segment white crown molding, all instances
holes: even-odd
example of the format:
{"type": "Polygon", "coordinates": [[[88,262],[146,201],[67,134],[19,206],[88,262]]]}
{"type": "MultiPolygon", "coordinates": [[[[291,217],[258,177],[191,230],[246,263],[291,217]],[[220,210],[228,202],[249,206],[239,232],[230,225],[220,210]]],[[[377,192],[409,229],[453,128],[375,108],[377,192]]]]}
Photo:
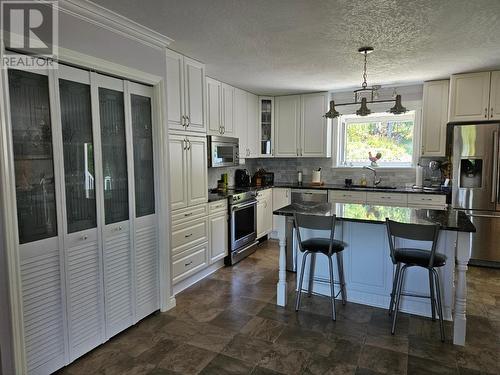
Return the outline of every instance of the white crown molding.
{"type": "Polygon", "coordinates": [[[161,49],[168,47],[173,40],[164,35],[153,30],[127,18],[119,14],[87,0],[58,0],[58,10],[65,13],[95,25],[106,29],[154,48],[161,49]]]}

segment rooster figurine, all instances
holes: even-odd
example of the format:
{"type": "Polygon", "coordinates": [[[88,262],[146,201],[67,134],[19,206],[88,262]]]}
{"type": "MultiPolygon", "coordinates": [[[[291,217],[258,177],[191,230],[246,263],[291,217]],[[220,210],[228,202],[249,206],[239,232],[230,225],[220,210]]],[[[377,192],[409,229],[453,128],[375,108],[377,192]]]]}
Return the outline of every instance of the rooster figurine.
{"type": "Polygon", "coordinates": [[[369,160],[371,161],[371,165],[372,167],[376,167],[378,166],[377,162],[380,158],[381,160],[382,154],[380,152],[376,152],[378,153],[374,156],[373,157],[371,150],[369,153],[369,160]]]}

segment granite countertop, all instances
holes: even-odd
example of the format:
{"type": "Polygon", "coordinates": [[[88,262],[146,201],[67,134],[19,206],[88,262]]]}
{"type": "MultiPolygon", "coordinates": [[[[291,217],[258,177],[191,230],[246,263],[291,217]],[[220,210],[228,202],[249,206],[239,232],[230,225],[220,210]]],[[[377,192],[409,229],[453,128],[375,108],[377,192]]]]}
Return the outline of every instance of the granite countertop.
{"type": "Polygon", "coordinates": [[[464,212],[451,209],[442,210],[424,209],[420,209],[405,207],[383,206],[340,203],[294,203],[274,211],[274,215],[291,216],[295,213],[324,216],[329,216],[336,214],[339,220],[356,222],[375,223],[385,223],[385,218],[387,217],[398,222],[416,224],[439,224],[442,230],[446,230],[464,232],[476,232],[475,227],[464,212]]]}
{"type": "Polygon", "coordinates": [[[237,188],[238,192],[245,191],[258,191],[268,189],[274,187],[272,186],[261,186],[259,187],[245,187],[231,188],[227,190],[219,192],[215,189],[213,189],[209,190],[208,197],[208,203],[212,202],[227,199],[232,196],[237,188]]]}
{"type": "Polygon", "coordinates": [[[447,195],[449,192],[441,190],[439,191],[433,191],[418,189],[408,189],[404,187],[397,187],[394,189],[382,189],[374,187],[346,187],[345,185],[339,184],[312,185],[309,183],[304,183],[300,185],[297,183],[283,183],[277,182],[272,186],[278,188],[305,189],[332,190],[355,191],[359,191],[397,193],[429,194],[442,195],[447,195]]]}

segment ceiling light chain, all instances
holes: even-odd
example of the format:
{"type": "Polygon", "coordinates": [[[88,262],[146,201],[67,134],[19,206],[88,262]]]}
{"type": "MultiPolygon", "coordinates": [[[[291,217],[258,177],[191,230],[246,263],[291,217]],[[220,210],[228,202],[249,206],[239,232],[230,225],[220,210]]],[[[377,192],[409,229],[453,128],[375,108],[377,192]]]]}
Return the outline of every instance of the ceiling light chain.
{"type": "MultiPolygon", "coordinates": [[[[359,104],[358,100],[361,98],[361,106],[355,113],[360,116],[367,116],[372,112],[367,106],[368,103],[376,103],[395,102],[394,106],[387,112],[394,114],[401,114],[406,112],[408,110],[401,104],[401,95],[397,95],[393,96],[393,99],[387,100],[373,100],[378,98],[378,90],[382,86],[378,85],[368,86],[367,81],[367,55],[374,51],[373,47],[362,47],[357,50],[364,55],[363,76],[363,81],[360,89],[354,90],[354,103],[344,103],[336,105],[341,106],[359,104]],[[360,96],[363,93],[369,93],[371,100],[367,101],[366,95],[360,96]]],[[[324,116],[332,119],[340,116],[340,113],[335,108],[335,103],[332,99],[330,102],[330,107],[328,112],[324,116]]]]}

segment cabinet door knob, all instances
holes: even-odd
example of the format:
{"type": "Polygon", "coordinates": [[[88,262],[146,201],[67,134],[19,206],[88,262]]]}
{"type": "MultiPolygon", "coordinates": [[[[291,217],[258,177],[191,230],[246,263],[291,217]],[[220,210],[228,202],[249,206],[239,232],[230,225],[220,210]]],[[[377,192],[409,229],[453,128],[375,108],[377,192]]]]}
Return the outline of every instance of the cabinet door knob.
{"type": "Polygon", "coordinates": [[[80,238],[83,240],[87,240],[88,239],[88,235],[84,235],[80,238]]]}
{"type": "Polygon", "coordinates": [[[493,118],[493,114],[494,110],[492,107],[490,110],[490,117],[493,118]]]}
{"type": "Polygon", "coordinates": [[[485,113],[484,117],[487,118],[488,116],[488,108],[485,108],[485,113]]]}

